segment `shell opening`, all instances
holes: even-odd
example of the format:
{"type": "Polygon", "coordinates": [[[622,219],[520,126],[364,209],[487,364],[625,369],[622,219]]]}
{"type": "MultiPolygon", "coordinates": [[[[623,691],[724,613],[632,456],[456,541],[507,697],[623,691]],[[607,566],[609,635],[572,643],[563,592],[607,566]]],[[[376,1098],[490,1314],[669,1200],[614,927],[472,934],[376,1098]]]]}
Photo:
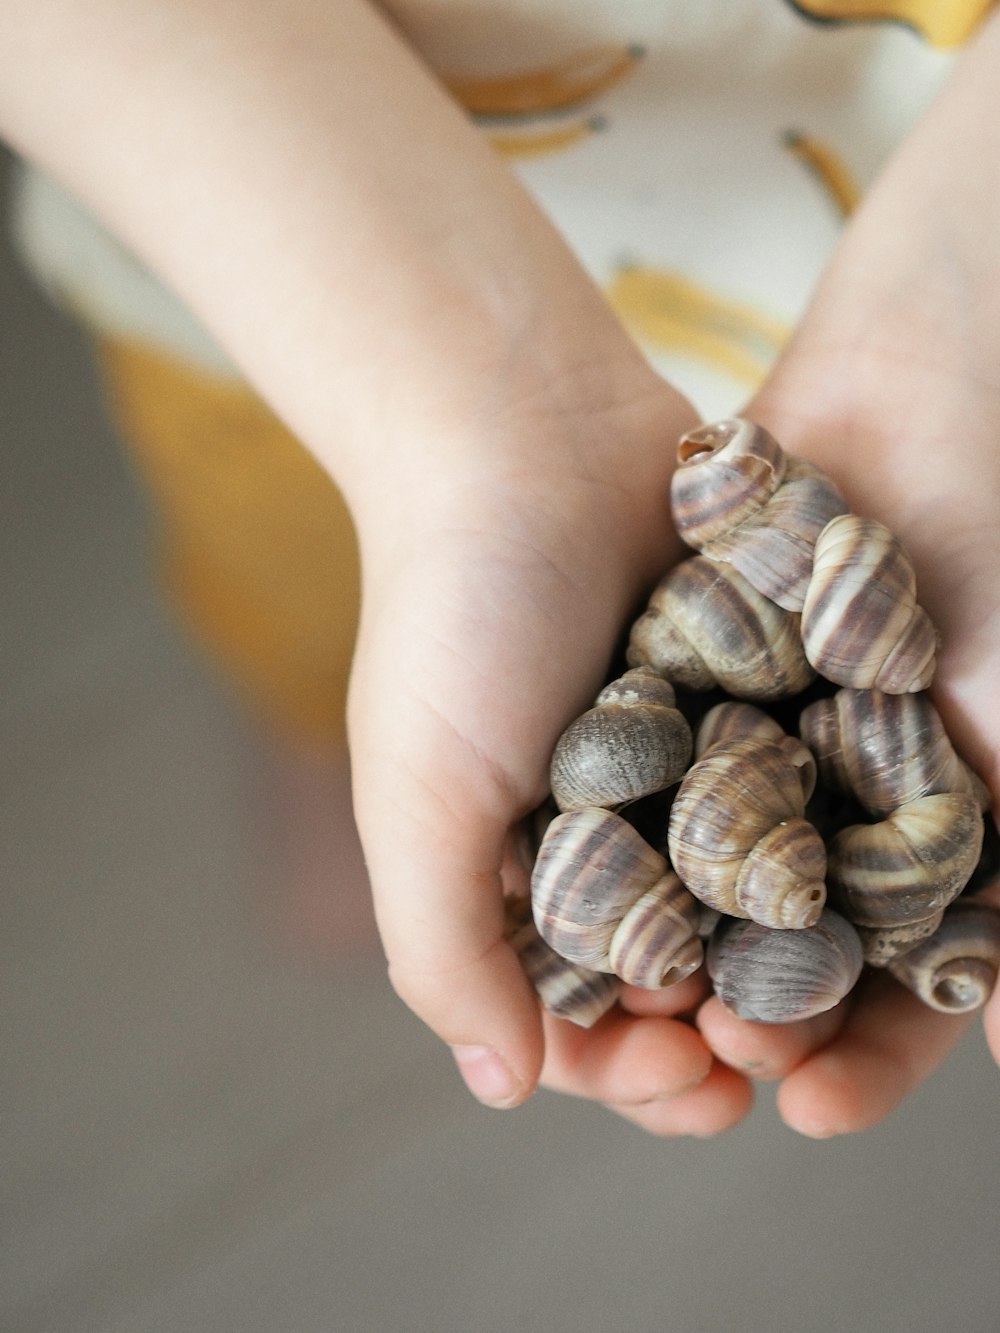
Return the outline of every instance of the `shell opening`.
{"type": "Polygon", "coordinates": [[[989,998],[996,980],[996,972],[986,961],[977,959],[963,959],[943,968],[934,978],[931,994],[933,1006],[941,1011],[955,1014],[970,1012],[981,1007],[989,998]]]}
{"type": "Polygon", "coordinates": [[[713,454],[730,442],[738,432],[738,422],[725,421],[690,432],[681,438],[678,447],[677,460],[683,464],[704,454],[713,454]]]}

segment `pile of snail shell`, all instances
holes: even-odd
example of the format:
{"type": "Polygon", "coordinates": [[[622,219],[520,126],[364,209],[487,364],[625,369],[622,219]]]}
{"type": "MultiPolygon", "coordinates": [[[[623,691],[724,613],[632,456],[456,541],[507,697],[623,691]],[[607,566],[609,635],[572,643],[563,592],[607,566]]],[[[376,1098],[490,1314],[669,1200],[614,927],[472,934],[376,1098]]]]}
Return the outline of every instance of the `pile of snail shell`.
{"type": "Polygon", "coordinates": [[[970,1012],[987,1002],[1000,968],[1000,912],[974,896],[985,867],[984,830],[994,832],[987,789],[954,749],[928,693],[938,644],[935,629],[917,601],[914,573],[900,542],[880,523],[851,514],[835,486],[814,466],[786,455],[766,429],[732,418],[682,436],[671,494],[672,517],[682,538],[697,552],[667,572],[631,631],[626,669],[560,737],[551,761],[553,815],[539,834],[528,899],[508,903],[508,937],[546,1008],[587,1028],[614,1006],[624,984],[653,989],[674,985],[705,965],[716,994],[737,1016],[767,1023],[791,1022],[831,1009],[848,995],[867,966],[887,969],[931,1007],[949,1013],[970,1012]]]}

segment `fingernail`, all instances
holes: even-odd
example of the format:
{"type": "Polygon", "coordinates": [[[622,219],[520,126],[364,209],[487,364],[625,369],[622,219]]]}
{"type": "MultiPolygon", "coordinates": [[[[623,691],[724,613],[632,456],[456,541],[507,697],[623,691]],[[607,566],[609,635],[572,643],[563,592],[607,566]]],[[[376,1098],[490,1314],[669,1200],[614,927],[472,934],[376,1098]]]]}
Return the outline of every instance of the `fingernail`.
{"type": "Polygon", "coordinates": [[[508,1107],[517,1099],[519,1091],[518,1084],[502,1059],[493,1049],[485,1046],[459,1045],[451,1048],[454,1057],[464,1080],[471,1093],[484,1104],[496,1108],[508,1107]]]}

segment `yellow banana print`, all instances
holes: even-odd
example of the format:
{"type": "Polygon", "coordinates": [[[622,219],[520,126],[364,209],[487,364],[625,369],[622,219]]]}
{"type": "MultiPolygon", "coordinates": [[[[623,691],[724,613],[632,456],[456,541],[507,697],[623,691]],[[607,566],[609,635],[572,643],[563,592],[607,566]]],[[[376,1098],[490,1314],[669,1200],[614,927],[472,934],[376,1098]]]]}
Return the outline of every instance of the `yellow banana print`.
{"type": "Polygon", "coordinates": [[[444,82],[457,101],[473,115],[487,117],[518,117],[577,107],[613,86],[629,74],[644,54],[643,48],[637,46],[603,45],[583,51],[552,64],[514,74],[491,76],[444,76],[444,82]]]}
{"type": "Polygon", "coordinates": [[[841,216],[846,218],[855,210],[860,197],[860,189],[851,172],[838,154],[832,149],[818,140],[797,131],[788,131],[783,138],[784,146],[812,172],[831,199],[841,216]]]}
{"type": "Polygon", "coordinates": [[[790,0],[793,6],[806,16],[825,21],[839,22],[857,20],[895,20],[913,27],[932,45],[941,48],[957,46],[969,38],[993,4],[995,0],[790,0]]]}
{"type": "Polygon", "coordinates": [[[679,274],[640,266],[622,267],[611,283],[607,293],[613,308],[639,341],[654,349],[688,355],[739,381],[754,386],[760,383],[789,335],[789,327],[746,304],[720,297],[679,274]]]}
{"type": "Polygon", "coordinates": [[[586,120],[574,121],[557,127],[534,130],[526,128],[508,133],[488,133],[489,140],[502,155],[512,158],[525,158],[559,151],[570,147],[603,129],[606,123],[602,117],[592,117],[586,120]]]}

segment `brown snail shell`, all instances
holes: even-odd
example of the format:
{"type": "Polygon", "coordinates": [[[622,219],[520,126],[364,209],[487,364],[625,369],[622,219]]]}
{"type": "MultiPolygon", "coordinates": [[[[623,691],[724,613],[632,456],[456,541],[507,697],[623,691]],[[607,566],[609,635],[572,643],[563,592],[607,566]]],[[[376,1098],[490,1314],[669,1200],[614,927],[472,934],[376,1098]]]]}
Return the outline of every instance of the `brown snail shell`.
{"type": "Polygon", "coordinates": [[[805,801],[801,774],[777,742],[753,736],[714,745],[688,771],[673,802],[668,829],[668,846],[671,861],[686,887],[702,902],[732,916],[750,918],[767,926],[800,930],[816,923],[825,902],[826,853],[821,837],[803,817],[805,801]]]}
{"type": "Polygon", "coordinates": [[[947,908],[940,926],[930,937],[888,965],[890,972],[931,1007],[945,1013],[968,1013],[980,1009],[989,999],[995,987],[1000,966],[1000,910],[974,899],[961,899],[947,908]]]}
{"type": "Polygon", "coordinates": [[[719,685],[736,698],[764,700],[777,699],[804,689],[815,675],[804,656],[798,616],[785,611],[758,592],[733,568],[696,555],[674,567],[654,590],[647,610],[633,625],[628,652],[630,666],[647,665],[675,684],[700,691],[719,685]]]}
{"type": "Polygon", "coordinates": [[[534,921],[542,938],[565,959],[597,971],[613,972],[622,965],[638,985],[668,985],[695,970],[703,957],[698,935],[700,907],[670,870],[667,862],[622,817],[604,809],[588,807],[558,816],[547,829],[530,883],[534,921]]]}
{"type": "Polygon", "coordinates": [[[631,985],[648,989],[659,989],[679,982],[696,971],[703,961],[704,951],[701,939],[703,920],[701,906],[685,888],[676,874],[668,870],[624,915],[612,938],[609,948],[609,963],[614,974],[631,985]]]}
{"type": "Polygon", "coordinates": [[[591,806],[615,807],[671,786],[681,778],[691,758],[692,738],[689,724],[676,707],[673,687],[647,666],[628,671],[600,692],[593,707],[570,724],[558,740],[551,764],[551,790],[560,810],[565,811],[591,806]]]}
{"type": "Polygon", "coordinates": [[[804,461],[789,457],[783,482],[764,507],[733,529],[702,545],[700,551],[711,559],[732,564],[754,587],[787,611],[802,612],[813,569],[814,549],[819,534],[832,518],[849,512],[846,502],[833,484],[819,469],[804,461]]]}
{"type": "Polygon", "coordinates": [[[671,482],[671,508],[676,528],[683,541],[697,549],[742,523],[760,510],[777,490],[785,476],[786,456],[780,445],[763,427],[742,418],[731,418],[697,428],[681,437],[678,447],[678,466],[671,482]]]}
{"type": "Polygon", "coordinates": [[[872,927],[888,927],[923,921],[949,904],[957,896],[975,869],[982,845],[983,823],[977,800],[968,793],[951,792],[924,796],[903,806],[875,825],[852,825],[840,831],[831,841],[828,879],[832,904],[855,924],[872,927]]]}
{"type": "Polygon", "coordinates": [[[925,693],[898,694],[845,688],[806,707],[800,717],[800,736],[814,754],[824,783],[836,790],[852,794],[872,813],[885,815],[919,797],[951,791],[972,792],[984,809],[990,801],[983,785],[956,753],[934,706],[925,693]]]}
{"type": "Polygon", "coordinates": [[[833,1008],[857,983],[863,964],[861,945],[853,928],[841,917],[827,908],[811,928],[794,931],[770,929],[753,921],[723,920],[708,946],[707,965],[716,993],[725,1006],[741,1018],[764,1023],[786,1023],[808,1018],[833,1008]]]}
{"type": "Polygon", "coordinates": [[[898,539],[881,523],[846,513],[831,520],[820,534],[815,546],[813,571],[802,612],[801,631],[806,657],[819,673],[837,684],[858,688],[875,688],[896,694],[926,689],[934,674],[937,635],[927,615],[917,603],[914,571],[898,539]]]}
{"type": "Polygon", "coordinates": [[[772,741],[782,749],[788,760],[798,772],[805,802],[809,800],[815,788],[817,773],[816,761],[806,744],[786,734],[781,725],[772,717],[753,705],[740,701],[724,701],[708,711],[700,722],[695,738],[694,755],[698,759],[714,745],[745,737],[757,737],[772,741]]]}
{"type": "Polygon", "coordinates": [[[523,968],[545,1008],[555,1015],[588,1029],[615,1005],[623,985],[617,977],[583,968],[561,957],[541,938],[531,918],[530,902],[525,899],[507,906],[508,923],[507,940],[519,957],[523,968]]]}

